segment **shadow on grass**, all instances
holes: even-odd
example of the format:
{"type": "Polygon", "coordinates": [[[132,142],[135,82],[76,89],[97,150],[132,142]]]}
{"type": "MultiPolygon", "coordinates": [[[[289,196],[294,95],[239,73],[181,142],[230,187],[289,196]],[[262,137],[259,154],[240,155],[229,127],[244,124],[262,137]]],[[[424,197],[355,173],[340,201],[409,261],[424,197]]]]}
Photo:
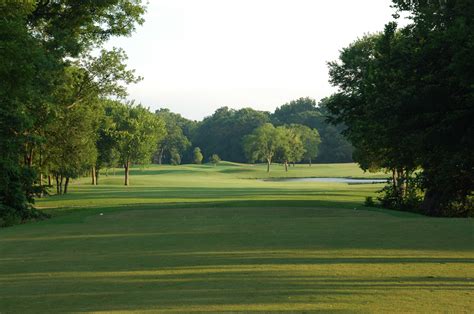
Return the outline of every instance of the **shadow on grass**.
{"type": "MultiPolygon", "coordinates": [[[[356,275],[336,276],[314,261],[314,268],[299,269],[297,265],[290,264],[276,265],[272,263],[268,264],[230,265],[142,269],[138,270],[86,271],[62,271],[0,275],[0,283],[9,290],[0,287],[0,303],[5,311],[27,311],[32,309],[54,311],[78,311],[175,310],[184,312],[194,310],[210,312],[237,311],[267,311],[324,310],[337,309],[347,311],[359,306],[360,298],[371,299],[397,296],[400,292],[423,290],[458,296],[457,302],[468,304],[473,281],[465,278],[445,276],[395,276],[383,277],[360,274],[356,275]]],[[[349,260],[345,264],[360,263],[379,264],[381,259],[349,260]]]]}

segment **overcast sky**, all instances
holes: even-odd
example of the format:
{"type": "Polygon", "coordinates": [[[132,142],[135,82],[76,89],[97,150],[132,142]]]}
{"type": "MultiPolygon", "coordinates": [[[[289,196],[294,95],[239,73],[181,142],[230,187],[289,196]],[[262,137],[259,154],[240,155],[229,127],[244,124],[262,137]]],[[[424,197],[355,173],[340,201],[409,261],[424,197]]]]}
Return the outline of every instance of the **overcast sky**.
{"type": "Polygon", "coordinates": [[[227,106],[233,108],[251,107],[262,110],[272,111],[277,107],[296,98],[309,96],[318,100],[335,92],[328,82],[327,62],[336,59],[341,49],[366,33],[381,31],[386,23],[392,19],[393,10],[390,6],[391,0],[163,0],[150,0],[144,24],[131,37],[112,40],[110,45],[124,48],[129,56],[128,65],[144,77],[144,81],[129,87],[130,98],[135,100],[152,109],[168,108],[189,118],[198,120],[213,113],[218,107],[227,106]]]}

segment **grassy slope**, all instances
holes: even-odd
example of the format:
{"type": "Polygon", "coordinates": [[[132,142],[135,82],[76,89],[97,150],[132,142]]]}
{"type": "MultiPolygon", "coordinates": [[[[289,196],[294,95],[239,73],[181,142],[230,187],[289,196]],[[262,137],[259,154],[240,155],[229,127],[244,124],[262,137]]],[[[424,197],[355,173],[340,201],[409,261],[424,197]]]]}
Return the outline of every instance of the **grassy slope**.
{"type": "MultiPolygon", "coordinates": [[[[51,220],[0,230],[0,312],[117,311],[221,311],[324,310],[431,312],[435,311],[470,312],[474,311],[474,272],[473,221],[469,219],[435,219],[410,214],[360,207],[365,195],[372,195],[381,185],[350,185],[344,184],[263,182],[253,179],[267,177],[262,166],[224,164],[217,167],[204,166],[156,167],[132,171],[132,187],[122,187],[122,176],[101,177],[102,186],[92,187],[85,178],[73,184],[70,195],[42,200],[37,204],[57,216],[51,220]]],[[[339,176],[366,177],[353,165],[296,166],[286,175],[280,166],[274,166],[273,177],[286,176],[339,176]]]]}

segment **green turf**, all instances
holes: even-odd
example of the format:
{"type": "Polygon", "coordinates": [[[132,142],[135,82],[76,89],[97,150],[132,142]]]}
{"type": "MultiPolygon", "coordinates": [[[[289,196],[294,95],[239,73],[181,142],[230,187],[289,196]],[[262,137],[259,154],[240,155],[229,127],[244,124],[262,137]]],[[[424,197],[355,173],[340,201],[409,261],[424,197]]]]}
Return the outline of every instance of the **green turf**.
{"type": "MultiPolygon", "coordinates": [[[[386,210],[363,208],[364,196],[373,195],[382,185],[353,185],[334,183],[263,182],[256,178],[266,178],[265,167],[225,163],[218,166],[158,166],[132,170],[131,187],[123,187],[121,173],[100,178],[101,186],[93,187],[86,178],[74,182],[69,195],[39,200],[38,205],[54,215],[50,220],[0,230],[0,313],[51,312],[158,312],[294,311],[417,312],[474,312],[474,224],[472,219],[439,219],[386,210]]],[[[354,164],[334,165],[296,166],[287,174],[276,164],[270,177],[384,177],[384,174],[363,174],[354,164]]]]}

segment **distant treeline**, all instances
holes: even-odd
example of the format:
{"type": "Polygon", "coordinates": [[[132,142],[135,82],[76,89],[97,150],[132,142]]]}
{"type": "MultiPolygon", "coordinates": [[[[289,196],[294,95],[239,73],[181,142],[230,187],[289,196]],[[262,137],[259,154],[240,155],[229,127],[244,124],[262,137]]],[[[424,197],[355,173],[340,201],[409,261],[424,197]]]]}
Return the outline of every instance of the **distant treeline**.
{"type": "Polygon", "coordinates": [[[206,159],[213,154],[217,154],[224,160],[238,162],[249,162],[243,144],[243,139],[256,129],[268,123],[278,126],[289,125],[303,125],[318,131],[321,141],[316,157],[312,162],[321,163],[338,163],[351,162],[353,148],[341,133],[344,129],[343,125],[334,126],[327,122],[327,109],[324,100],[317,104],[315,100],[308,98],[301,98],[277,108],[274,113],[259,111],[249,108],[237,110],[224,107],[219,109],[212,115],[199,122],[186,119],[180,115],[171,112],[167,109],[157,110],[156,114],[164,120],[166,124],[167,134],[154,157],[154,162],[175,164],[179,161],[183,163],[193,163],[193,147],[199,147],[206,159]]]}

